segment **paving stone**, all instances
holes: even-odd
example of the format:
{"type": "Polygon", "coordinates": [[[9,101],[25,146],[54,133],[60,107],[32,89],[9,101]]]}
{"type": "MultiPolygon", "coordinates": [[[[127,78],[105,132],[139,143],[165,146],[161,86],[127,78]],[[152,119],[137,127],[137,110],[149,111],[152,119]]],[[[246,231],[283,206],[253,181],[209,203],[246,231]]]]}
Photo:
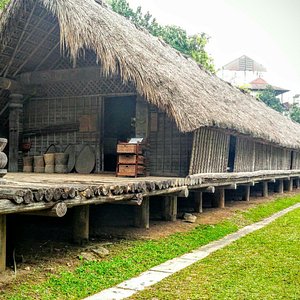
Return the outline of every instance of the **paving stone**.
{"type": "Polygon", "coordinates": [[[136,293],[136,291],[134,290],[126,290],[121,288],[113,287],[115,288],[106,289],[99,293],[94,295],[87,298],[84,299],[86,300],[121,300],[129,297],[136,293]]]}
{"type": "Polygon", "coordinates": [[[123,282],[116,287],[139,291],[143,290],[146,287],[148,287],[154,284],[159,282],[165,278],[171,275],[170,273],[153,271],[148,271],[143,273],[139,276],[123,282]]]}

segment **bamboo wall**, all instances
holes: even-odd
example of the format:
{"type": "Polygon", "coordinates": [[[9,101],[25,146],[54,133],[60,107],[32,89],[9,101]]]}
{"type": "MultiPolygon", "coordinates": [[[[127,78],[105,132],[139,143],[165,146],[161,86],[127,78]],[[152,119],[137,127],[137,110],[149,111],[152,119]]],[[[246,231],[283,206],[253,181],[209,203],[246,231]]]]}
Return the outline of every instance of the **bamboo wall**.
{"type": "MultiPolygon", "coordinates": [[[[273,146],[256,142],[248,138],[241,137],[237,137],[236,147],[236,151],[234,167],[234,172],[247,172],[263,170],[289,170],[291,167],[291,156],[292,154],[290,149],[286,149],[273,146]]],[[[295,165],[299,164],[300,167],[300,154],[295,161],[295,165]]]]}
{"type": "Polygon", "coordinates": [[[229,142],[230,135],[223,132],[207,128],[202,128],[195,131],[194,134],[192,152],[191,161],[189,171],[190,174],[205,173],[219,173],[226,172],[228,164],[229,142]]]}
{"type": "Polygon", "coordinates": [[[150,111],[149,138],[149,148],[148,159],[150,175],[177,176],[187,176],[189,167],[192,144],[192,134],[190,133],[185,134],[179,132],[175,123],[164,113],[159,111],[155,108],[151,106],[150,111]]]}
{"type": "Polygon", "coordinates": [[[93,96],[80,97],[41,99],[33,99],[27,102],[24,108],[24,131],[23,140],[32,142],[32,147],[30,151],[30,155],[40,155],[46,152],[49,145],[54,144],[57,152],[63,152],[69,144],[76,145],[76,152],[79,153],[82,147],[87,144],[91,145],[96,152],[99,142],[100,135],[99,132],[100,128],[99,119],[101,113],[103,101],[101,97],[93,96]]]}
{"type": "Polygon", "coordinates": [[[254,171],[255,166],[255,143],[253,140],[239,137],[237,137],[236,142],[236,149],[234,167],[234,171],[237,172],[249,172],[254,171]]]}
{"type": "Polygon", "coordinates": [[[299,170],[300,168],[300,152],[296,151],[293,151],[292,158],[293,156],[292,163],[292,169],[296,169],[299,170]]]}

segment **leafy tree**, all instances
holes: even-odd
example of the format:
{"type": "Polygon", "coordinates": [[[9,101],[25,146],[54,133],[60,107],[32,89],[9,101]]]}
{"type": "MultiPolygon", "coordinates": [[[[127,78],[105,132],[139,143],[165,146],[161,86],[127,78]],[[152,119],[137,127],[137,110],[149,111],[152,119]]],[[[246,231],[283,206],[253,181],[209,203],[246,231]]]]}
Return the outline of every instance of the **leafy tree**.
{"type": "Polygon", "coordinates": [[[300,123],[300,107],[297,105],[295,104],[294,103],[290,109],[290,118],[294,121],[300,123]]]}
{"type": "Polygon", "coordinates": [[[258,94],[258,99],[263,102],[270,107],[277,111],[282,113],[285,110],[283,106],[278,98],[276,98],[276,94],[274,90],[271,86],[267,86],[267,89],[258,94]]]}
{"type": "Polygon", "coordinates": [[[161,38],[167,43],[185,55],[189,56],[194,59],[197,63],[201,64],[204,68],[214,73],[215,71],[213,61],[206,51],[205,48],[210,38],[204,33],[188,36],[186,31],[180,27],[172,25],[163,26],[159,24],[153,16],[148,12],[144,15],[140,6],[135,10],[129,7],[129,3],[125,0],[110,0],[109,2],[113,10],[133,22],[137,27],[141,27],[146,29],[153,35],[161,38]]]}
{"type": "Polygon", "coordinates": [[[0,9],[1,11],[10,0],[0,0],[0,9]]]}

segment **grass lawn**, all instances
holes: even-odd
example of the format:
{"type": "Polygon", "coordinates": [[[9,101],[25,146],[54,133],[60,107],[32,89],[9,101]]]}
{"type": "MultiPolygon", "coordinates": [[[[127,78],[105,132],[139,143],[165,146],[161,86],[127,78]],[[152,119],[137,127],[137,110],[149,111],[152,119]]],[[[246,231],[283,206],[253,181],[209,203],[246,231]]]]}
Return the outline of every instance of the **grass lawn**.
{"type": "Polygon", "coordinates": [[[300,209],[297,209],[264,228],[251,234],[216,252],[209,257],[174,275],[149,289],[134,296],[129,299],[162,299],[166,300],[171,299],[248,299],[300,299],[300,209]]]}
{"type": "MultiPolygon", "coordinates": [[[[202,225],[197,227],[189,232],[174,234],[166,238],[158,240],[136,241],[126,241],[121,243],[113,253],[107,258],[97,262],[84,262],[72,272],[68,271],[67,267],[62,267],[62,272],[58,275],[49,274],[48,280],[41,283],[31,282],[25,282],[21,284],[15,285],[0,295],[0,299],[80,299],[104,289],[115,285],[167,260],[183,254],[238,230],[239,228],[262,219],[274,213],[292,205],[300,201],[300,195],[289,198],[281,198],[258,206],[246,212],[239,212],[234,217],[215,225],[202,225]]],[[[236,271],[227,269],[222,271],[224,276],[227,276],[227,270],[230,274],[225,290],[231,286],[235,281],[236,271]]],[[[208,279],[208,284],[215,284],[217,278],[215,274],[212,278],[206,279],[201,282],[201,287],[208,279]]],[[[258,257],[258,252],[246,254],[252,258],[249,262],[251,265],[258,257]]],[[[253,274],[253,278],[248,279],[252,285],[256,282],[257,275],[253,274]]],[[[215,265],[215,261],[212,265],[212,270],[221,266],[215,265]]],[[[237,263],[234,268],[238,271],[241,267],[237,263]]],[[[190,272],[188,282],[194,278],[190,272]]],[[[239,299],[244,299],[244,294],[240,290],[241,296],[239,299]]],[[[169,299],[174,299],[174,295],[168,295],[169,299]]],[[[247,279],[239,278],[242,283],[247,279]]],[[[199,282],[196,289],[200,290],[199,282]]],[[[165,299],[163,295],[160,299],[165,299]]],[[[294,236],[288,236],[289,239],[294,236]]],[[[263,252],[267,250],[263,248],[263,252]]],[[[224,258],[222,254],[220,258],[224,258]]],[[[199,299],[199,295],[195,299],[199,299]]]]}

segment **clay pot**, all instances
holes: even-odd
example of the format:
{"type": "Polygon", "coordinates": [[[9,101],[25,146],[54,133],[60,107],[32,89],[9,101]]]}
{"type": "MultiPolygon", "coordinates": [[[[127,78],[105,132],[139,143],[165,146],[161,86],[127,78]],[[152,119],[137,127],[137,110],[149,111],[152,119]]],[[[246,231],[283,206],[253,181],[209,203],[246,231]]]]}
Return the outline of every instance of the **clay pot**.
{"type": "Polygon", "coordinates": [[[0,152],[0,169],[4,169],[6,167],[8,160],[6,154],[2,152],[0,152]]]}
{"type": "Polygon", "coordinates": [[[6,146],[8,141],[8,140],[4,138],[0,138],[0,152],[2,152],[6,146]]]}

